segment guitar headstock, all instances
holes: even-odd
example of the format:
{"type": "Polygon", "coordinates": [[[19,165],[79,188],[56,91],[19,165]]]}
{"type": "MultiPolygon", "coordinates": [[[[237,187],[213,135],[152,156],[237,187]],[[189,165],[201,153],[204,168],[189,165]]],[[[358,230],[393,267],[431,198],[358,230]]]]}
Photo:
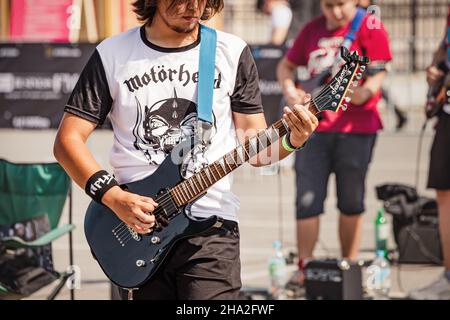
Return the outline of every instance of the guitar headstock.
{"type": "Polygon", "coordinates": [[[351,100],[351,98],[347,96],[350,90],[350,86],[357,86],[359,81],[362,77],[363,72],[365,72],[367,66],[370,62],[369,58],[363,56],[359,56],[356,51],[351,54],[346,47],[341,47],[341,58],[346,62],[328,84],[326,84],[323,88],[313,99],[314,104],[318,112],[328,110],[336,112],[340,109],[345,110],[347,109],[347,105],[351,100]]]}

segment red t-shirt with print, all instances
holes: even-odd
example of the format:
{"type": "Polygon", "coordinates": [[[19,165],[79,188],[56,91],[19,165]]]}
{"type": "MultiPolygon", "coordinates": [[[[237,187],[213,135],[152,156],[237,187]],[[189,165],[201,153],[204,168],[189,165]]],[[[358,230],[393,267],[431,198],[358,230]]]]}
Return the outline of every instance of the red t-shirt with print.
{"type": "MultiPolygon", "coordinates": [[[[286,58],[291,62],[300,66],[306,66],[311,76],[319,74],[333,65],[335,58],[344,39],[350,28],[351,22],[345,27],[333,30],[327,30],[325,16],[319,16],[306,25],[299,34],[294,44],[286,54],[286,58]]],[[[349,104],[348,111],[339,110],[338,112],[326,111],[321,113],[322,119],[316,131],[325,132],[362,133],[366,134],[375,133],[383,128],[380,116],[377,109],[377,105],[381,98],[381,90],[362,105],[349,104]]],[[[381,21],[371,15],[366,15],[357,34],[357,38],[352,44],[350,51],[357,50],[359,54],[369,57],[372,63],[376,61],[388,62],[392,59],[388,35],[381,21]]]]}

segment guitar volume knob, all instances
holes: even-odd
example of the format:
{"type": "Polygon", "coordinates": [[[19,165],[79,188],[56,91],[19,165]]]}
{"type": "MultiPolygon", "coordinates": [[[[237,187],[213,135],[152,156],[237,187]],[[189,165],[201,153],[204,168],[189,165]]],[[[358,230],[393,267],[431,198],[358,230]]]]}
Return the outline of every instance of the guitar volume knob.
{"type": "Polygon", "coordinates": [[[151,241],[151,244],[156,245],[156,244],[160,244],[161,243],[161,239],[159,237],[155,236],[153,237],[152,237],[150,241],[151,241]]]}
{"type": "Polygon", "coordinates": [[[137,260],[136,262],[136,266],[140,268],[145,267],[146,264],[144,260],[137,260]]]}

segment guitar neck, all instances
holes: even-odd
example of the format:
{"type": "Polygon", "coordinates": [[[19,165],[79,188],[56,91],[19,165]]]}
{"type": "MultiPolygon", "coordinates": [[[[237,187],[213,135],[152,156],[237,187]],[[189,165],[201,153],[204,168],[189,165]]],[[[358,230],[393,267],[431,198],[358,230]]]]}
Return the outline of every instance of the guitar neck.
{"type": "MultiPolygon", "coordinates": [[[[213,163],[207,166],[200,171],[170,190],[171,195],[179,208],[190,203],[202,195],[206,193],[211,186],[240,167],[258,154],[269,147],[289,132],[289,129],[285,121],[281,119],[268,128],[262,131],[255,136],[247,140],[242,144],[213,163]]],[[[313,101],[311,101],[308,109],[314,114],[318,113],[317,109],[313,101]]]]}

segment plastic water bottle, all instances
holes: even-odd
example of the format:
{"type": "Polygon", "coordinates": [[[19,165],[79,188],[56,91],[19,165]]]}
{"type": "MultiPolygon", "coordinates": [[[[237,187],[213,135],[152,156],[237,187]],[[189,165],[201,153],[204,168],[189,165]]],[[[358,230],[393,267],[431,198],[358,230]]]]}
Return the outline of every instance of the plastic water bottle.
{"type": "Polygon", "coordinates": [[[389,261],[385,257],[385,252],[382,250],[377,251],[377,256],[370,266],[367,269],[367,288],[370,294],[374,299],[378,300],[382,300],[389,299],[389,295],[391,287],[391,273],[389,261]]]}
{"type": "Polygon", "coordinates": [[[377,217],[375,221],[375,236],[376,250],[377,252],[381,250],[384,252],[384,257],[387,257],[387,243],[389,235],[389,224],[384,214],[384,210],[381,208],[378,212],[377,217]]]}
{"type": "Polygon", "coordinates": [[[270,287],[269,292],[274,299],[279,300],[285,298],[285,286],[287,270],[286,269],[286,261],[282,251],[282,246],[280,241],[274,241],[273,245],[274,251],[273,255],[269,258],[269,267],[270,287]]]}

